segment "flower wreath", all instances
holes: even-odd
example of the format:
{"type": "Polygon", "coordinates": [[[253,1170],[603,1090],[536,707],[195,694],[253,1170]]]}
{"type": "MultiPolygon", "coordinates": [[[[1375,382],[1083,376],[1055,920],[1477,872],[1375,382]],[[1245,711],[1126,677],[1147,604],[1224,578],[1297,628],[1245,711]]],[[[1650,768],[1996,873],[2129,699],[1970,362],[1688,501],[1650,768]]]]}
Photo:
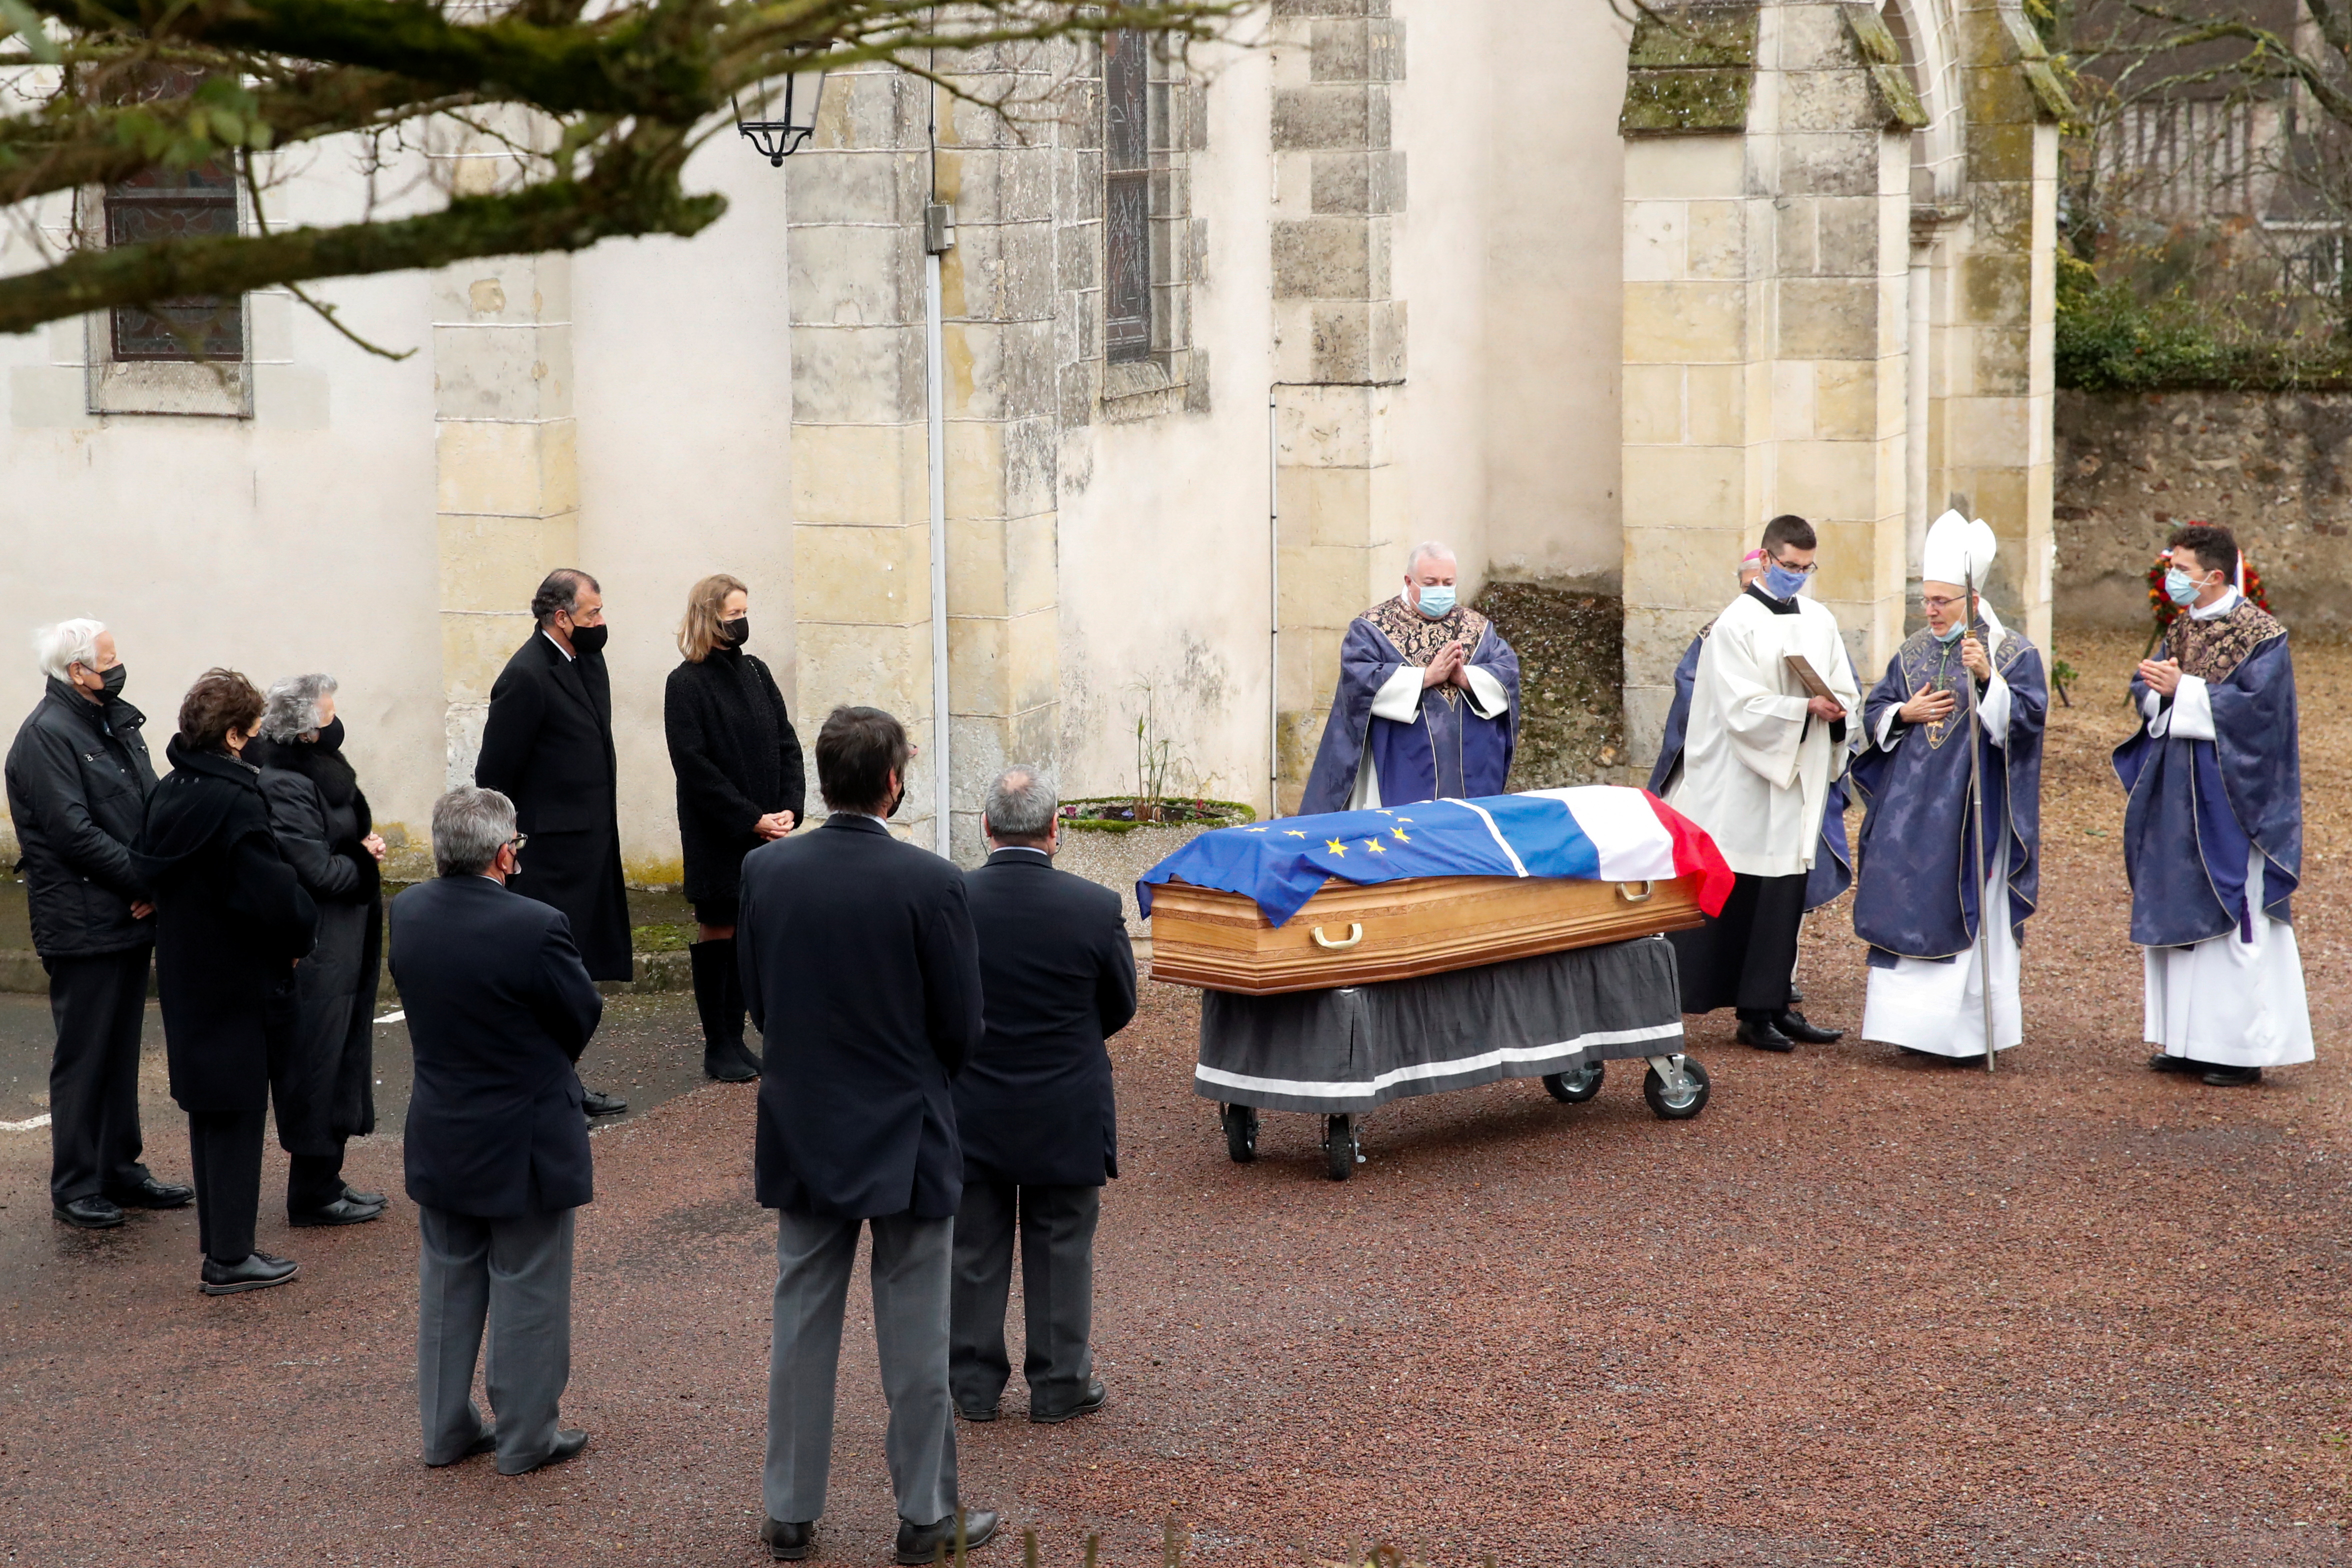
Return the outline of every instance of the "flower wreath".
{"type": "MultiPolygon", "coordinates": [[[[2146,575],[2150,605],[2159,635],[2180,613],[2179,607],[2174,605],[2165,590],[2165,579],[2171,563],[2169,549],[2158,552],[2146,575]]],[[[2243,595],[2259,608],[2269,611],[2263,582],[2249,556],[2242,549],[2241,555],[2243,595]]]]}

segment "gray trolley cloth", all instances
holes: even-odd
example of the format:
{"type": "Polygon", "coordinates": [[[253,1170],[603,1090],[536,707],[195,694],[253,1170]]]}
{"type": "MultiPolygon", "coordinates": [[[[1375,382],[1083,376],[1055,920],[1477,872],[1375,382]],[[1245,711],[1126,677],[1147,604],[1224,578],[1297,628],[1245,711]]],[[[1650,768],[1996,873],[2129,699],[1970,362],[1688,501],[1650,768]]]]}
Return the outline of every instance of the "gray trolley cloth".
{"type": "Polygon", "coordinates": [[[1204,1099],[1263,1110],[1332,1114],[1360,1112],[1398,1098],[1443,1092],[1501,1079],[1570,1071],[1588,1062],[1669,1055],[1683,1050],[1684,1033],[1675,954],[1660,935],[1392,982],[1260,996],[1207,990],[1203,995],[1195,1092],[1204,1099]]]}

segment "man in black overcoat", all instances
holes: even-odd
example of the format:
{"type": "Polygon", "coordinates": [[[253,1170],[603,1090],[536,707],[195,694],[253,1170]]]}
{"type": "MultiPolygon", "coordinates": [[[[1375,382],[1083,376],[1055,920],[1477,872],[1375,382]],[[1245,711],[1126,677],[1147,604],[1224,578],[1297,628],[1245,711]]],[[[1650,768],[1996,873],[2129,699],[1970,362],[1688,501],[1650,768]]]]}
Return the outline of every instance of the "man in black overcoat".
{"type": "MultiPolygon", "coordinates": [[[[516,878],[511,889],[563,911],[587,972],[594,981],[625,981],[633,978],[633,947],[619,841],[610,680],[603,653],[607,635],[600,586],[577,568],[549,573],[532,599],[535,630],[494,682],[475,774],[476,785],[505,794],[514,804],[520,830],[530,840],[529,871],[516,878]]],[[[616,1115],[627,1109],[625,1100],[586,1089],[583,1107],[589,1116],[616,1115]]]]}
{"type": "Polygon", "coordinates": [[[192,1187],[156,1181],[143,1163],[138,1096],[140,1047],[154,936],[152,893],[133,852],[156,778],[142,733],[144,715],[119,695],[128,674],[110,630],[92,619],[63,621],[38,635],[46,693],[17,732],[5,762],[5,798],[19,840],[34,945],[47,971],[56,1039],[49,1078],[53,1212],[59,1220],[83,1229],[121,1226],[124,1205],[174,1209],[193,1201],[192,1187]]]}
{"type": "Polygon", "coordinates": [[[979,940],[986,1034],[952,1087],[964,1156],[964,1186],[955,1227],[950,1383],[961,1415],[972,1421],[994,1420],[1010,1372],[1004,1329],[1017,1220],[1026,1323],[1025,1373],[1033,1423],[1057,1423],[1100,1409],[1108,1391],[1091,1373],[1092,1247],[1104,1183],[1118,1174],[1113,1073],[1104,1041],[1131,1020],[1137,1006],[1135,963],[1118,893],[1051,866],[1059,836],[1055,790],[1034,768],[1015,767],[997,779],[984,805],[984,828],[992,857],[965,879],[979,940]]]}
{"type": "MultiPolygon", "coordinates": [[[[963,1173],[950,1083],[983,1031],[976,940],[961,873],[949,861],[895,838],[885,823],[899,805],[913,750],[896,719],[872,708],[835,708],[814,746],[821,790],[831,813],[819,829],[769,842],[744,857],[737,942],[747,1002],[765,1047],[756,1142],[757,1200],[779,1211],[762,1535],[779,1562],[811,1556],[826,1489],[843,1311],[861,1227],[870,1227],[877,1347],[889,1416],[885,1446],[899,1516],[897,1561],[927,1563],[957,1529],[956,1456],[948,1373],[951,1235],[963,1173]]],[[[994,1534],[997,1515],[975,1510],[965,1517],[966,1541],[976,1545],[994,1534]]]]}
{"type": "Polygon", "coordinates": [[[593,1199],[592,1160],[575,1064],[601,1019],[602,1001],[557,910],[509,892],[523,850],[512,805],[496,792],[461,787],[436,802],[432,825],[437,879],[406,889],[391,905],[391,965],[407,1015],[415,1078],[404,1132],[405,1191],[419,1206],[420,1289],[418,1392],[425,1463],[439,1468],[495,1448],[499,1473],[520,1475],[581,1452],[588,1435],[559,1427],[558,1407],[568,1381],[575,1210],[593,1199]],[[485,1381],[497,1422],[486,1424],[469,1394],[487,1319],[490,1342],[485,1381]]]}

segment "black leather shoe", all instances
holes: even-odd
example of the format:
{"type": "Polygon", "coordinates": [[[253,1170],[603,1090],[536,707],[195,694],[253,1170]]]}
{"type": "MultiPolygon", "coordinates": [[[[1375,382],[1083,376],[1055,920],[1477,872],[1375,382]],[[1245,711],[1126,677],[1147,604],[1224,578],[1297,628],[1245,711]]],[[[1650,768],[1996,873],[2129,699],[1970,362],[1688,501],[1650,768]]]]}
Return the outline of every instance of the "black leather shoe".
{"type": "Polygon", "coordinates": [[[78,1228],[95,1230],[116,1227],[124,1224],[126,1216],[119,1205],[106,1197],[95,1194],[71,1200],[64,1205],[53,1205],[53,1214],[58,1220],[78,1228]]]}
{"type": "MultiPolygon", "coordinates": [[[[901,1518],[897,1536],[896,1563],[904,1565],[928,1564],[945,1558],[951,1561],[955,1552],[958,1516],[952,1514],[929,1526],[919,1526],[901,1518]]],[[[963,1511],[963,1544],[967,1550],[982,1547],[992,1539],[999,1527],[999,1516],[995,1511],[975,1510],[963,1511]]]]}
{"type": "Polygon", "coordinates": [[[383,1193],[362,1191],[345,1184],[342,1190],[343,1198],[353,1203],[383,1208],[388,1205],[388,1196],[383,1193]]]}
{"type": "Polygon", "coordinates": [[[1801,1043],[1820,1045],[1833,1043],[1842,1039],[1845,1031],[1811,1025],[1801,1013],[1792,1009],[1783,1011],[1774,1022],[1778,1030],[1791,1039],[1801,1043]]]}
{"type": "Polygon", "coordinates": [[[2164,1051],[2157,1051],[2149,1057],[2147,1064],[2151,1070],[2161,1073],[2199,1073],[2204,1070],[2204,1065],[2181,1056],[2175,1056],[2164,1051]]]}
{"type": "Polygon", "coordinates": [[[1090,1379],[1084,1397],[1076,1405],[1057,1413],[1041,1413],[1033,1406],[1028,1419],[1034,1424],[1058,1424],[1094,1413],[1103,1408],[1108,1400],[1108,1389],[1099,1379],[1090,1379]]]}
{"type": "Polygon", "coordinates": [[[360,1204],[346,1195],[320,1208],[300,1211],[289,1210],[289,1224],[297,1227],[315,1227],[355,1225],[379,1219],[384,1212],[383,1205],[360,1204]]]}
{"type": "Polygon", "coordinates": [[[446,1468],[482,1455],[493,1452],[496,1447],[495,1421],[485,1424],[478,1436],[454,1459],[439,1462],[426,1461],[428,1468],[446,1468]]]}
{"type": "Polygon", "coordinates": [[[2238,1067],[2215,1066],[2208,1068],[2200,1076],[2204,1084],[2215,1087],[2244,1087],[2261,1082],[2263,1069],[2258,1067],[2238,1067]]]}
{"type": "Polygon", "coordinates": [[[237,1263],[224,1265],[209,1258],[205,1259],[200,1275],[200,1290],[206,1295],[218,1296],[268,1288],[287,1282],[299,1275],[299,1265],[292,1260],[256,1251],[237,1263]]]}
{"type": "Polygon", "coordinates": [[[136,1185],[110,1192],[107,1196],[121,1207],[138,1207],[153,1210],[168,1210],[186,1206],[194,1201],[194,1192],[191,1186],[161,1182],[150,1176],[136,1185]]]}
{"type": "Polygon", "coordinates": [[[956,1408],[959,1417],[968,1422],[978,1423],[992,1422],[998,1418],[1000,1407],[993,1405],[985,1408],[971,1407],[958,1401],[956,1408]]]}
{"type": "Polygon", "coordinates": [[[768,1544],[773,1561],[802,1561],[814,1554],[815,1521],[785,1521],[766,1518],[760,1531],[761,1542],[768,1544]]]}
{"type": "Polygon", "coordinates": [[[582,1452],[589,1443],[589,1433],[580,1429],[558,1429],[547,1455],[538,1460],[510,1469],[503,1459],[498,1467],[500,1475],[520,1476],[567,1460],[582,1452]]]}
{"type": "Polygon", "coordinates": [[[761,1076],[761,1067],[740,1045],[713,1048],[706,1045],[703,1068],[707,1076],[716,1081],[734,1083],[758,1080],[761,1076]]]}
{"type": "Polygon", "coordinates": [[[621,1114],[626,1110],[627,1103],[624,1099],[583,1088],[583,1110],[590,1119],[621,1114]]]}
{"type": "Polygon", "coordinates": [[[1742,1019],[1738,1025],[1736,1037],[1740,1042],[1759,1049],[1780,1053],[1790,1053],[1795,1049],[1795,1041],[1775,1026],[1772,1021],[1761,1019],[1742,1019]]]}
{"type": "Polygon", "coordinates": [[[1793,982],[1789,988],[1789,1001],[1791,1005],[1800,1005],[1805,1000],[1802,991],[1793,982]]]}

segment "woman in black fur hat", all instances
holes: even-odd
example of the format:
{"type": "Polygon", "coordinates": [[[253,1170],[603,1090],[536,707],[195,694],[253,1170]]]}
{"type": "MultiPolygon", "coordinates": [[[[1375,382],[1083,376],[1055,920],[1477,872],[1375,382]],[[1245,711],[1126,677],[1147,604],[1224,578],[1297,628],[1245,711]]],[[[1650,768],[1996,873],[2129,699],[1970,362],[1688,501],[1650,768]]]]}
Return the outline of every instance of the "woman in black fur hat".
{"type": "Polygon", "coordinates": [[[357,1191],[343,1182],[341,1172],[347,1141],[373,1131],[372,1036],[383,929],[379,875],[385,843],[373,830],[369,804],[341,748],[345,730],[335,713],[336,680],[317,673],[283,679],[268,689],[259,740],[246,753],[260,769],[259,781],[278,848],[319,909],[318,944],[296,970],[293,995],[279,1006],[270,1071],[279,1141],[291,1158],[287,1197],[289,1219],[295,1226],[341,1226],[373,1220],[386,1208],[384,1194],[357,1191]]]}

